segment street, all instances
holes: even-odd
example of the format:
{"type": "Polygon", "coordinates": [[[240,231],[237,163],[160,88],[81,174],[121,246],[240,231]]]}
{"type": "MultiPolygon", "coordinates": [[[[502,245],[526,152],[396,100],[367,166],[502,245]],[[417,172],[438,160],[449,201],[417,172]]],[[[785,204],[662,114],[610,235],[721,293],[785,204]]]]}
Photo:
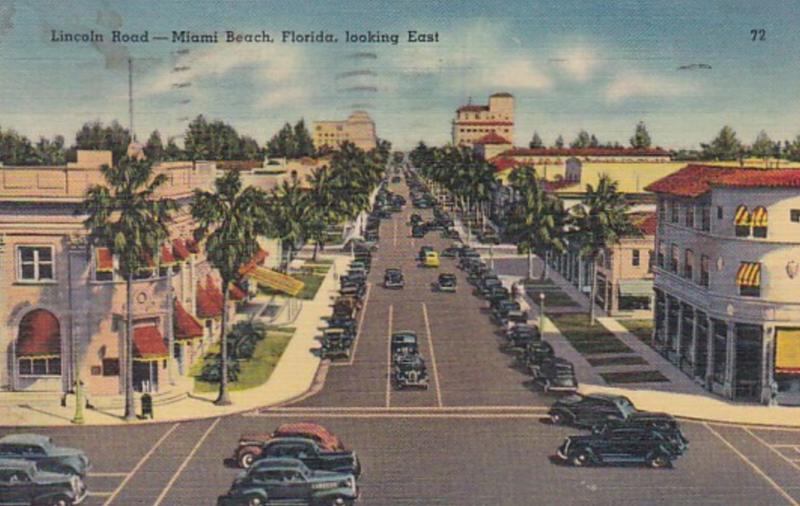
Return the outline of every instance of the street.
{"type": "MultiPolygon", "coordinates": [[[[549,425],[544,416],[554,397],[536,391],[528,382],[528,375],[513,366],[513,356],[502,352],[496,326],[490,324],[485,302],[471,294],[471,287],[453,259],[443,258],[440,269],[417,268],[415,257],[420,245],[430,245],[439,251],[451,242],[433,231],[423,239],[412,239],[407,221],[412,211],[430,219],[430,210],[413,210],[410,203],[381,224],[379,250],[374,254],[367,298],[352,360],[335,363],[329,368],[323,390],[296,403],[233,416],[188,422],[118,427],[73,427],[24,430],[51,435],[58,444],[85,449],[92,462],[87,505],[214,505],[217,496],[226,492],[238,471],[229,461],[241,432],[268,432],[287,421],[312,420],[329,428],[358,453],[363,465],[361,505],[422,504],[426,505],[639,504],[800,505],[800,431],[682,421],[682,428],[692,445],[671,470],[625,467],[571,468],[551,458],[564,437],[581,431],[549,425]],[[394,391],[389,382],[389,335],[398,330],[415,330],[431,377],[428,390],[394,391]],[[402,268],[406,283],[404,290],[385,290],[381,285],[385,268],[402,268]],[[430,286],[441,272],[456,273],[458,281],[457,293],[437,293],[430,286]]],[[[408,197],[407,186],[394,184],[389,188],[408,197]]],[[[14,428],[1,433],[24,431],[14,428]]]]}

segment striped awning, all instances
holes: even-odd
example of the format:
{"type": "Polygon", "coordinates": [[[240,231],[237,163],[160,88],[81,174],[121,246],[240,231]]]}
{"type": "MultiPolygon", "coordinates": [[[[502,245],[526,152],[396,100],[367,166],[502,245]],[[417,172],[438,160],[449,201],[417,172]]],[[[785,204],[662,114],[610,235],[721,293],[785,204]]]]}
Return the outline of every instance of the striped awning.
{"type": "Polygon", "coordinates": [[[168,357],[168,351],[162,335],[159,329],[153,325],[147,325],[134,328],[133,339],[133,361],[150,361],[163,359],[168,357]]]}
{"type": "Polygon", "coordinates": [[[758,287],[761,283],[761,264],[758,262],[742,262],[737,273],[736,280],[738,286],[743,286],[758,287]]]}
{"type": "Polygon", "coordinates": [[[775,372],[786,374],[800,374],[800,329],[776,329],[776,336],[775,372]]]}
{"type": "Polygon", "coordinates": [[[751,216],[746,206],[742,205],[737,207],[734,219],[735,226],[749,226],[751,223],[751,216]]]}
{"type": "Polygon", "coordinates": [[[95,248],[96,272],[113,272],[113,257],[111,252],[109,248],[101,247],[95,248]]]}
{"type": "Polygon", "coordinates": [[[260,285],[286,293],[289,295],[294,296],[300,292],[304,286],[304,283],[290,276],[262,267],[256,267],[247,273],[247,276],[254,280],[260,285]]]}
{"type": "Polygon", "coordinates": [[[752,214],[752,225],[755,227],[767,227],[768,217],[767,211],[764,207],[760,206],[755,208],[752,214]]]}

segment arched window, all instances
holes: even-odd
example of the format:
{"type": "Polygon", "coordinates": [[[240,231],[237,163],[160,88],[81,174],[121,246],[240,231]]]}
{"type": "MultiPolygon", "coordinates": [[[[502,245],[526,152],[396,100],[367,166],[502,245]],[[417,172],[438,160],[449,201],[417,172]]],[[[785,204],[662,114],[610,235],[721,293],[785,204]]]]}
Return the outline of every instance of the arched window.
{"type": "Polygon", "coordinates": [[[766,238],[767,236],[768,214],[766,209],[762,206],[758,206],[753,210],[752,217],[752,232],[754,237],[762,238],[766,238]]]}
{"type": "Polygon", "coordinates": [[[749,237],[751,230],[751,215],[746,205],[741,205],[737,207],[734,217],[735,233],[736,237],[749,237]]]}
{"type": "Polygon", "coordinates": [[[16,349],[16,355],[18,363],[18,373],[22,376],[61,376],[61,347],[60,324],[58,320],[51,312],[41,309],[37,309],[25,315],[19,325],[16,349]]]}

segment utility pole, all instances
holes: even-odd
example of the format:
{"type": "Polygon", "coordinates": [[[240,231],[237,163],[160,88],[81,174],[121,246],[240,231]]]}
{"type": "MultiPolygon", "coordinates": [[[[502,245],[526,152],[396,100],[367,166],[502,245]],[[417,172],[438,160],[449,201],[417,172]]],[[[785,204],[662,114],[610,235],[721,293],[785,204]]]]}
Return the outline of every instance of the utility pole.
{"type": "Polygon", "coordinates": [[[128,59],[128,69],[129,99],[129,130],[133,140],[136,141],[136,136],[134,132],[134,114],[133,91],[133,60],[130,56],[128,59]]]}

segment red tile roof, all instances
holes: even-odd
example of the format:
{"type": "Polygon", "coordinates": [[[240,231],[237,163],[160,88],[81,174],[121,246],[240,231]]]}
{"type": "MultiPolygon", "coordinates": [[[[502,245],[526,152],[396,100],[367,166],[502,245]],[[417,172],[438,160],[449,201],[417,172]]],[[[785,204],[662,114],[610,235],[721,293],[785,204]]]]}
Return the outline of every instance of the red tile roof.
{"type": "Polygon", "coordinates": [[[25,315],[19,325],[19,336],[17,340],[16,355],[21,357],[26,356],[60,355],[61,351],[60,326],[57,318],[47,310],[37,309],[25,315]]]}
{"type": "Polygon", "coordinates": [[[696,197],[708,192],[712,186],[723,186],[743,188],[776,187],[800,188],[800,169],[763,169],[750,167],[740,168],[721,167],[710,165],[691,164],[678,171],[656,181],[645,187],[646,191],[669,194],[682,197],[696,197]]]}
{"type": "Polygon", "coordinates": [[[174,325],[175,339],[179,340],[192,339],[202,337],[204,334],[204,328],[197,319],[186,310],[180,302],[175,300],[174,325]]]}
{"type": "Polygon", "coordinates": [[[511,141],[500,135],[494,132],[490,132],[473,143],[476,144],[511,144],[511,141]]]}
{"type": "Polygon", "coordinates": [[[196,296],[196,313],[199,318],[207,319],[220,317],[222,313],[222,295],[214,282],[212,277],[209,275],[206,280],[206,287],[198,281],[196,296]]]}
{"type": "Polygon", "coordinates": [[[488,105],[477,105],[470,104],[459,107],[456,112],[476,112],[485,111],[489,110],[488,105]]]}
{"type": "Polygon", "coordinates": [[[557,179],[550,181],[544,181],[544,189],[547,191],[552,191],[561,189],[576,185],[580,183],[579,181],[574,181],[563,179],[557,179]]]}
{"type": "Polygon", "coordinates": [[[264,260],[268,256],[267,252],[260,248],[259,247],[252,259],[245,264],[240,267],[239,272],[240,275],[244,275],[251,270],[256,267],[262,264],[264,260]]]}
{"type": "Polygon", "coordinates": [[[175,257],[179,260],[184,260],[188,259],[191,255],[191,253],[185,244],[184,240],[178,238],[173,240],[173,252],[175,257]]]}
{"type": "Polygon", "coordinates": [[[134,328],[133,343],[133,354],[135,358],[146,359],[156,359],[168,356],[168,351],[162,335],[158,328],[153,325],[147,325],[134,328]]]}
{"type": "Polygon", "coordinates": [[[657,227],[657,214],[654,212],[636,212],[628,214],[628,218],[632,225],[637,228],[642,235],[647,236],[651,236],[655,235],[657,227]]]}
{"type": "Polygon", "coordinates": [[[519,165],[519,162],[511,158],[503,157],[494,157],[490,162],[495,167],[497,172],[513,168],[519,165]]]}
{"type": "Polygon", "coordinates": [[[669,152],[660,148],[645,149],[623,148],[515,148],[502,154],[506,156],[612,156],[669,156],[669,152]]]}

